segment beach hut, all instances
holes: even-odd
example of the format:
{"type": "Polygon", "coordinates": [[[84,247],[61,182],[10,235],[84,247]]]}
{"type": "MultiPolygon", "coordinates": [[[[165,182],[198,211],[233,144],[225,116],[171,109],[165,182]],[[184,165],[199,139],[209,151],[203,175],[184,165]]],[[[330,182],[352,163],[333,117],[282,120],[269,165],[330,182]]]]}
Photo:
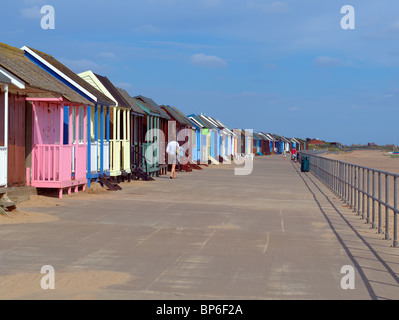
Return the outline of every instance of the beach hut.
{"type": "Polygon", "coordinates": [[[192,171],[193,168],[200,169],[193,161],[192,153],[193,145],[196,145],[196,137],[194,133],[195,127],[187,116],[183,113],[177,108],[172,106],[166,105],[162,105],[161,108],[169,115],[171,119],[169,121],[174,123],[176,126],[176,130],[177,140],[179,143],[185,150],[186,163],[182,163],[180,169],[184,171],[192,171]]]}
{"type": "Polygon", "coordinates": [[[219,121],[213,118],[214,117],[207,116],[207,118],[218,131],[218,152],[219,162],[229,162],[231,159],[231,153],[229,153],[229,144],[231,144],[231,136],[232,132],[228,129],[219,121]]]}
{"type": "MultiPolygon", "coordinates": [[[[110,171],[110,109],[114,107],[114,102],[97,89],[52,56],[32,48],[25,46],[21,49],[25,51],[25,56],[48,73],[69,87],[81,96],[90,102],[87,108],[87,131],[89,144],[87,150],[87,166],[86,175],[89,188],[92,181],[96,181],[102,184],[106,184],[108,188],[115,190],[119,189],[116,184],[109,181],[110,171]]],[[[65,128],[70,127],[67,106],[65,110],[64,124],[65,128]]],[[[67,134],[64,138],[66,142],[69,138],[67,134]]]]}
{"type": "Polygon", "coordinates": [[[9,88],[13,80],[13,76],[4,74],[0,67],[0,123],[4,125],[3,130],[0,130],[0,214],[8,215],[4,209],[7,208],[14,207],[14,203],[10,201],[6,194],[7,190],[8,161],[8,110],[9,106],[8,102],[9,96],[9,88]]]}
{"type": "Polygon", "coordinates": [[[192,123],[196,126],[196,148],[193,152],[193,157],[197,157],[196,158],[197,163],[203,165],[207,165],[209,159],[208,155],[209,155],[208,151],[210,147],[209,145],[208,147],[208,138],[209,128],[207,128],[205,123],[200,120],[197,115],[191,114],[192,115],[188,115],[188,117],[192,123]]]}
{"type": "Polygon", "coordinates": [[[219,135],[220,129],[208,119],[208,117],[202,114],[201,114],[197,117],[204,123],[208,130],[207,140],[208,152],[208,158],[210,162],[217,165],[220,163],[219,160],[219,152],[220,144],[219,135]]]}
{"type": "Polygon", "coordinates": [[[165,134],[161,126],[161,109],[156,104],[151,102],[150,99],[140,95],[133,97],[136,104],[141,108],[145,115],[143,121],[143,128],[144,140],[142,149],[143,161],[147,161],[145,165],[148,173],[152,177],[159,176],[161,173],[161,165],[165,166],[164,153],[166,146],[159,143],[163,143],[157,136],[159,130],[165,134]]]}
{"type": "Polygon", "coordinates": [[[245,155],[246,146],[246,142],[245,131],[241,129],[236,128],[234,131],[236,133],[238,142],[237,145],[237,154],[241,155],[241,156],[245,155]]]}
{"type": "Polygon", "coordinates": [[[148,125],[146,130],[155,129],[159,129],[160,132],[162,132],[165,138],[163,141],[152,135],[149,135],[149,140],[145,143],[148,145],[156,145],[158,149],[159,154],[155,152],[154,156],[157,162],[158,160],[157,166],[158,170],[157,175],[166,175],[168,166],[167,165],[165,155],[167,154],[164,151],[168,142],[168,122],[171,118],[153,99],[140,95],[133,97],[138,101],[140,106],[145,106],[147,110],[152,110],[150,115],[147,112],[145,121],[148,125]]]}
{"type": "Polygon", "coordinates": [[[264,155],[268,155],[269,153],[268,154],[269,141],[267,137],[265,136],[263,132],[258,132],[257,135],[261,138],[260,147],[260,152],[264,155]]]}
{"type": "Polygon", "coordinates": [[[216,137],[215,150],[216,150],[215,157],[220,163],[224,162],[226,159],[224,158],[225,148],[225,141],[224,136],[225,136],[223,128],[219,125],[215,119],[209,116],[205,116],[207,120],[211,123],[216,130],[215,132],[217,133],[216,137]]]}
{"type": "Polygon", "coordinates": [[[278,153],[278,148],[277,144],[278,144],[276,139],[273,134],[269,133],[266,133],[266,135],[269,139],[270,143],[270,151],[273,155],[274,154],[278,153]]]}
{"type": "Polygon", "coordinates": [[[291,138],[290,141],[290,149],[291,151],[294,147],[297,151],[300,151],[300,142],[295,138],[291,138]]]}
{"type": "Polygon", "coordinates": [[[140,178],[145,181],[150,181],[154,180],[149,174],[147,166],[147,162],[143,150],[143,146],[145,142],[144,121],[144,112],[137,103],[135,99],[125,90],[118,88],[118,90],[125,99],[129,104],[131,108],[130,113],[130,146],[131,144],[130,152],[131,170],[138,180],[140,178]]]}
{"type": "Polygon", "coordinates": [[[8,172],[14,172],[7,175],[7,185],[15,186],[30,185],[37,188],[57,189],[60,199],[64,190],[78,192],[79,186],[84,190],[87,182],[86,176],[87,154],[87,133],[85,124],[87,113],[87,106],[92,103],[50,75],[26,57],[23,50],[0,44],[0,67],[3,74],[7,74],[11,82],[4,97],[7,101],[1,109],[8,105],[8,111],[4,118],[8,117],[8,132],[5,137],[8,141],[8,172]],[[65,126],[66,118],[69,125],[65,126]]]}
{"type": "Polygon", "coordinates": [[[263,132],[259,132],[258,135],[259,135],[263,138],[262,141],[261,146],[261,150],[262,154],[267,155],[273,154],[272,153],[273,147],[273,143],[272,139],[267,133],[263,132]]]}
{"type": "Polygon", "coordinates": [[[284,150],[285,152],[289,151],[289,140],[282,136],[275,134],[273,134],[273,138],[274,137],[276,141],[276,145],[277,153],[278,153],[282,154],[284,150]]]}
{"type": "Polygon", "coordinates": [[[127,179],[129,182],[131,177],[130,144],[130,105],[119,92],[110,80],[105,76],[95,74],[91,70],[78,74],[80,77],[97,89],[114,102],[114,106],[110,110],[110,131],[109,135],[110,175],[116,181],[127,179]]]}
{"type": "Polygon", "coordinates": [[[7,183],[8,165],[8,159],[7,155],[8,147],[8,111],[9,87],[13,79],[12,75],[5,75],[0,67],[0,123],[4,125],[3,130],[0,130],[0,195],[6,192],[7,183]]]}
{"type": "Polygon", "coordinates": [[[235,145],[236,136],[234,132],[229,129],[226,125],[219,120],[215,120],[220,128],[222,129],[222,133],[225,141],[224,144],[224,150],[223,157],[227,160],[231,160],[233,155],[234,156],[236,152],[235,153],[234,143],[235,145]]]}
{"type": "Polygon", "coordinates": [[[261,142],[263,139],[259,134],[255,133],[253,133],[253,154],[259,156],[263,156],[262,152],[261,151],[261,142]]]}
{"type": "Polygon", "coordinates": [[[299,151],[303,150],[307,150],[308,148],[307,141],[299,138],[297,138],[295,139],[299,141],[299,151]]]}
{"type": "Polygon", "coordinates": [[[251,155],[255,154],[253,152],[254,139],[253,132],[252,130],[242,130],[242,134],[244,135],[244,143],[245,147],[244,150],[245,155],[251,155]]]}

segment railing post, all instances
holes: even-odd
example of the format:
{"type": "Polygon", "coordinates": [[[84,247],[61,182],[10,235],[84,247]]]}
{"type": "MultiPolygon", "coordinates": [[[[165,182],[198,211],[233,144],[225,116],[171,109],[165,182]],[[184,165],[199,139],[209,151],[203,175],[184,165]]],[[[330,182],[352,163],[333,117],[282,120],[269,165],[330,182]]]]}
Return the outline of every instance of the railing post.
{"type": "Polygon", "coordinates": [[[354,166],[354,209],[353,207],[355,213],[357,213],[357,189],[358,181],[357,183],[358,177],[358,171],[357,167],[354,166]]]}
{"type": "Polygon", "coordinates": [[[353,166],[349,164],[350,181],[351,182],[350,185],[349,195],[350,197],[350,208],[353,209],[353,191],[354,175],[354,171],[353,166]]]}
{"type": "Polygon", "coordinates": [[[362,219],[366,218],[365,217],[365,168],[362,168],[362,209],[361,213],[362,215],[362,219]]]}
{"type": "Polygon", "coordinates": [[[371,228],[374,229],[376,228],[375,219],[375,195],[376,197],[375,190],[375,172],[373,169],[372,174],[372,197],[373,195],[372,202],[372,224],[371,228]]]}
{"type": "Polygon", "coordinates": [[[379,234],[383,233],[382,226],[382,217],[381,204],[382,197],[381,190],[381,174],[382,173],[378,172],[378,234],[379,234]]]}
{"type": "Polygon", "coordinates": [[[366,223],[369,223],[370,221],[370,189],[370,171],[371,170],[367,169],[367,214],[366,223]]]}
{"type": "Polygon", "coordinates": [[[359,215],[361,214],[360,203],[360,174],[361,168],[358,167],[357,170],[357,215],[359,215]]]}
{"type": "Polygon", "coordinates": [[[348,177],[349,177],[348,170],[348,166],[345,162],[344,164],[344,180],[345,184],[344,185],[344,190],[345,200],[348,205],[349,203],[349,197],[348,186],[349,182],[348,177]]]}
{"type": "Polygon", "coordinates": [[[390,239],[389,234],[389,210],[388,206],[389,198],[389,178],[388,174],[385,174],[385,240],[389,240],[390,239]]]}
{"type": "Polygon", "coordinates": [[[398,223],[397,218],[398,214],[397,209],[397,176],[394,176],[394,216],[394,220],[393,235],[394,239],[393,240],[393,247],[399,247],[399,241],[398,243],[397,233],[398,223]]]}

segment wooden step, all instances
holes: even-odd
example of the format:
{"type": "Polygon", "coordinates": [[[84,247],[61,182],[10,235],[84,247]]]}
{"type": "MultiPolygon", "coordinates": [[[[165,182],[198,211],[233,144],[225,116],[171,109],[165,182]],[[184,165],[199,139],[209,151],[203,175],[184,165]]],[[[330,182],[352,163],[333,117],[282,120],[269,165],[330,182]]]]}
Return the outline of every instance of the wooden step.
{"type": "Polygon", "coordinates": [[[195,162],[191,162],[191,165],[192,169],[199,170],[203,170],[203,168],[202,168],[197,164],[195,162]]]}
{"type": "Polygon", "coordinates": [[[5,209],[6,209],[9,211],[10,211],[16,208],[16,203],[10,200],[6,194],[1,194],[0,199],[0,214],[8,216],[8,215],[5,209]]]}
{"type": "Polygon", "coordinates": [[[110,191],[114,191],[121,190],[123,189],[119,186],[119,184],[111,180],[111,178],[107,176],[103,175],[99,175],[98,181],[99,180],[101,184],[105,185],[110,191]]]}
{"type": "Polygon", "coordinates": [[[155,179],[154,179],[149,175],[145,172],[143,170],[141,167],[137,167],[139,168],[136,168],[134,172],[136,176],[144,181],[155,181],[155,179]]]}

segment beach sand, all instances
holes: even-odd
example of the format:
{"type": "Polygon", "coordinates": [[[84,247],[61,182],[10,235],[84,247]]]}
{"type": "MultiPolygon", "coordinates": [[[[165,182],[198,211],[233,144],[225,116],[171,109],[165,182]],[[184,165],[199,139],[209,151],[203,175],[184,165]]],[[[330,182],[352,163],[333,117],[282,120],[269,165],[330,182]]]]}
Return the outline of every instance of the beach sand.
{"type": "Polygon", "coordinates": [[[379,150],[356,150],[349,152],[341,152],[338,154],[327,154],[323,156],[328,158],[363,166],[399,174],[399,158],[392,158],[390,154],[386,152],[379,150]]]}
{"type": "MultiPolygon", "coordinates": [[[[327,154],[322,156],[332,159],[354,164],[357,165],[392,173],[399,174],[399,158],[395,157],[388,153],[380,150],[357,150],[349,152],[342,152],[338,154],[327,154]]],[[[389,205],[394,206],[394,196],[393,177],[388,177],[389,189],[389,202],[388,200],[389,205]]],[[[389,210],[389,235],[393,236],[394,214],[392,210],[389,210]]],[[[381,173],[381,197],[385,202],[385,175],[381,173]]],[[[385,233],[385,219],[386,211],[384,206],[381,206],[381,228],[385,233]]],[[[375,223],[378,228],[379,222],[378,205],[376,202],[375,217],[375,223]]],[[[378,194],[378,183],[377,174],[375,174],[376,184],[376,197],[378,194]]],[[[370,219],[372,219],[372,199],[369,200],[370,206],[370,219]]],[[[372,176],[370,173],[370,192],[372,192],[372,176]]],[[[360,178],[360,183],[362,186],[362,172],[359,174],[360,178]]],[[[365,211],[367,215],[367,198],[366,196],[365,208],[366,207],[365,211]]],[[[366,177],[365,179],[365,186],[367,186],[366,177]]]]}

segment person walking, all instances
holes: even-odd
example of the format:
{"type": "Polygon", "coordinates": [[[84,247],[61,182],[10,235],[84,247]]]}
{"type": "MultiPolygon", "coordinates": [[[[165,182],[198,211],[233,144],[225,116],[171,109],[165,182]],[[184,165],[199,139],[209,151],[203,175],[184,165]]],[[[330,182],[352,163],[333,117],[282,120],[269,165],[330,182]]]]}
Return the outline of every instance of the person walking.
{"type": "Polygon", "coordinates": [[[297,156],[297,152],[294,146],[292,150],[291,151],[291,155],[292,153],[291,159],[294,161],[296,161],[297,156]]]}
{"type": "Polygon", "coordinates": [[[166,151],[168,155],[168,163],[172,165],[170,179],[177,179],[176,174],[177,156],[180,151],[180,147],[178,142],[174,140],[172,141],[170,141],[167,146],[166,151]]]}

